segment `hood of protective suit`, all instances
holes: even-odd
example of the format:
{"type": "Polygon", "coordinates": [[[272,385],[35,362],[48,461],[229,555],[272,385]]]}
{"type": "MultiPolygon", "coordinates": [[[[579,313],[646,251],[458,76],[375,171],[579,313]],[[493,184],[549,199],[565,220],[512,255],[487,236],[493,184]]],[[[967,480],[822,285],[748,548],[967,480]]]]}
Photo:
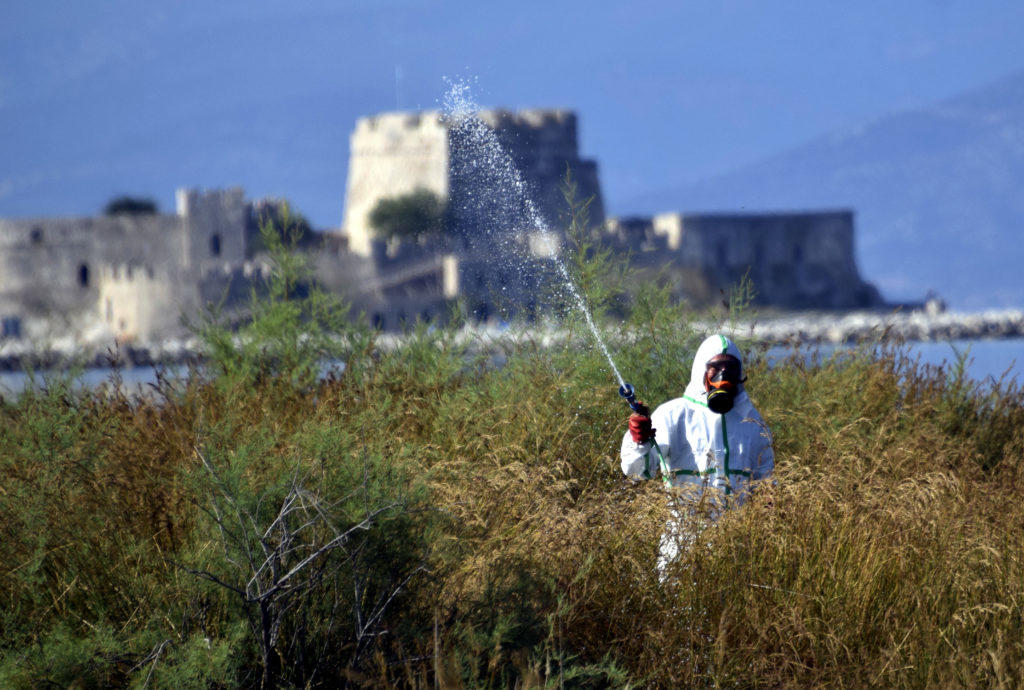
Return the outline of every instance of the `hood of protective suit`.
{"type": "MultiPolygon", "coordinates": [[[[705,339],[699,347],[694,357],[691,370],[691,378],[686,388],[686,395],[696,400],[704,400],[706,395],[704,384],[704,376],[708,360],[720,354],[726,354],[734,356],[739,360],[742,372],[743,364],[743,359],[739,349],[733,341],[725,336],[716,334],[705,339]]],[[[744,391],[742,383],[737,386],[737,397],[744,391]]]]}

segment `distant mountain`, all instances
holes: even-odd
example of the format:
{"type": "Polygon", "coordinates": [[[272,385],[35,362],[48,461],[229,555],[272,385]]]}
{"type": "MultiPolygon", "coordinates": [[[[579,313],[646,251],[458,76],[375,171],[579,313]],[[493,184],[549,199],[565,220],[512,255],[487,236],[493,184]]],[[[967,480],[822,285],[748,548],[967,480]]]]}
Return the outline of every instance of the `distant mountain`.
{"type": "Polygon", "coordinates": [[[814,140],[798,148],[692,186],[643,196],[630,206],[653,211],[766,210],[845,207],[856,210],[858,259],[863,277],[879,286],[887,300],[917,299],[933,288],[955,308],[1024,307],[1024,98],[1023,71],[984,88],[920,110],[891,115],[855,129],[814,140]]]}

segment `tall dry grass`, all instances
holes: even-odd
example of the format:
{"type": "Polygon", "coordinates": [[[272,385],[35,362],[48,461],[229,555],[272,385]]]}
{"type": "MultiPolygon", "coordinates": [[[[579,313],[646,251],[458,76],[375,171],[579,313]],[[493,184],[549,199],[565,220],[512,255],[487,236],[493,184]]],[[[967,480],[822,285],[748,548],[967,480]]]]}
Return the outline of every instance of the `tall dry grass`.
{"type": "MultiPolygon", "coordinates": [[[[496,367],[445,329],[418,329],[396,350],[377,349],[371,332],[354,327],[344,340],[346,368],[317,383],[307,373],[322,353],[307,340],[272,339],[280,350],[236,345],[219,333],[224,362],[181,381],[162,381],[148,399],[130,399],[117,389],[78,391],[59,378],[0,407],[0,685],[256,686],[566,687],[1019,685],[1024,682],[1022,457],[1024,446],[1024,395],[1017,385],[975,385],[958,368],[936,369],[915,363],[900,347],[864,349],[810,361],[802,351],[770,368],[754,356],[747,387],[774,433],[777,474],[745,508],[729,512],[659,579],[654,560],[669,505],[659,482],[632,484],[618,470],[617,450],[627,415],[602,355],[589,344],[581,324],[570,321],[570,346],[546,349],[524,334],[496,367]],[[259,601],[248,591],[256,581],[281,587],[259,601]],[[265,578],[297,567],[295,579],[265,578]]],[[[635,337],[613,344],[613,356],[646,400],[657,403],[682,391],[697,341],[686,312],[652,287],[633,305],[626,328],[635,337]]],[[[315,328],[315,315],[269,309],[263,328],[315,328]]]]}

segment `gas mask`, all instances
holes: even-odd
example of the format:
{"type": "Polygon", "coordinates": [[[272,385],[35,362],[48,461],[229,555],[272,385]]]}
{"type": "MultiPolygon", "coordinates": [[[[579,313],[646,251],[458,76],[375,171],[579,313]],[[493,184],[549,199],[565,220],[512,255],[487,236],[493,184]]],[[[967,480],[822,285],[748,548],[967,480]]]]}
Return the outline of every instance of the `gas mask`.
{"type": "Polygon", "coordinates": [[[730,355],[717,355],[707,362],[704,384],[707,395],[707,404],[710,410],[718,414],[724,414],[731,410],[740,385],[745,381],[741,374],[741,366],[738,359],[730,355]]]}

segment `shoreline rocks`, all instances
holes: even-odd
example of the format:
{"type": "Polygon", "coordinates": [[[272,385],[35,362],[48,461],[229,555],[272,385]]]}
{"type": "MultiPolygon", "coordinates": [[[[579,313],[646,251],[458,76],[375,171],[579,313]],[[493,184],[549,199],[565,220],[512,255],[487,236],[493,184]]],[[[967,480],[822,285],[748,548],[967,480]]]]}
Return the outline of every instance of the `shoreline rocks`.
{"type": "MultiPolygon", "coordinates": [[[[758,317],[722,327],[700,322],[695,325],[706,330],[719,329],[730,335],[752,339],[766,344],[803,343],[852,343],[875,340],[884,341],[931,341],[1024,338],[1024,310],[992,310],[978,313],[943,312],[930,314],[924,311],[898,312],[797,313],[758,317]]],[[[156,343],[83,343],[65,338],[43,347],[28,341],[0,341],[0,371],[19,371],[25,369],[63,368],[73,364],[87,368],[119,366],[128,367],[183,364],[203,361],[202,344],[195,338],[166,340],[156,343]]],[[[479,332],[489,338],[500,338],[503,330],[492,327],[479,327],[479,332]]],[[[391,333],[381,337],[381,345],[393,344],[400,339],[391,333]]]]}
{"type": "Polygon", "coordinates": [[[991,310],[978,313],[944,312],[930,314],[923,311],[880,313],[876,312],[824,313],[808,313],[774,316],[737,324],[732,328],[725,329],[731,334],[747,337],[770,344],[777,344],[793,342],[853,343],[874,340],[891,341],[901,340],[922,342],[956,340],[1001,339],[1024,337],[1024,310],[991,310]]]}
{"type": "Polygon", "coordinates": [[[107,343],[55,342],[43,348],[32,342],[0,342],[0,371],[18,371],[26,369],[57,369],[78,366],[85,368],[109,368],[115,366],[127,368],[149,366],[160,364],[168,365],[183,364],[203,359],[202,348],[198,340],[192,338],[184,340],[175,339],[154,343],[107,343]]]}

